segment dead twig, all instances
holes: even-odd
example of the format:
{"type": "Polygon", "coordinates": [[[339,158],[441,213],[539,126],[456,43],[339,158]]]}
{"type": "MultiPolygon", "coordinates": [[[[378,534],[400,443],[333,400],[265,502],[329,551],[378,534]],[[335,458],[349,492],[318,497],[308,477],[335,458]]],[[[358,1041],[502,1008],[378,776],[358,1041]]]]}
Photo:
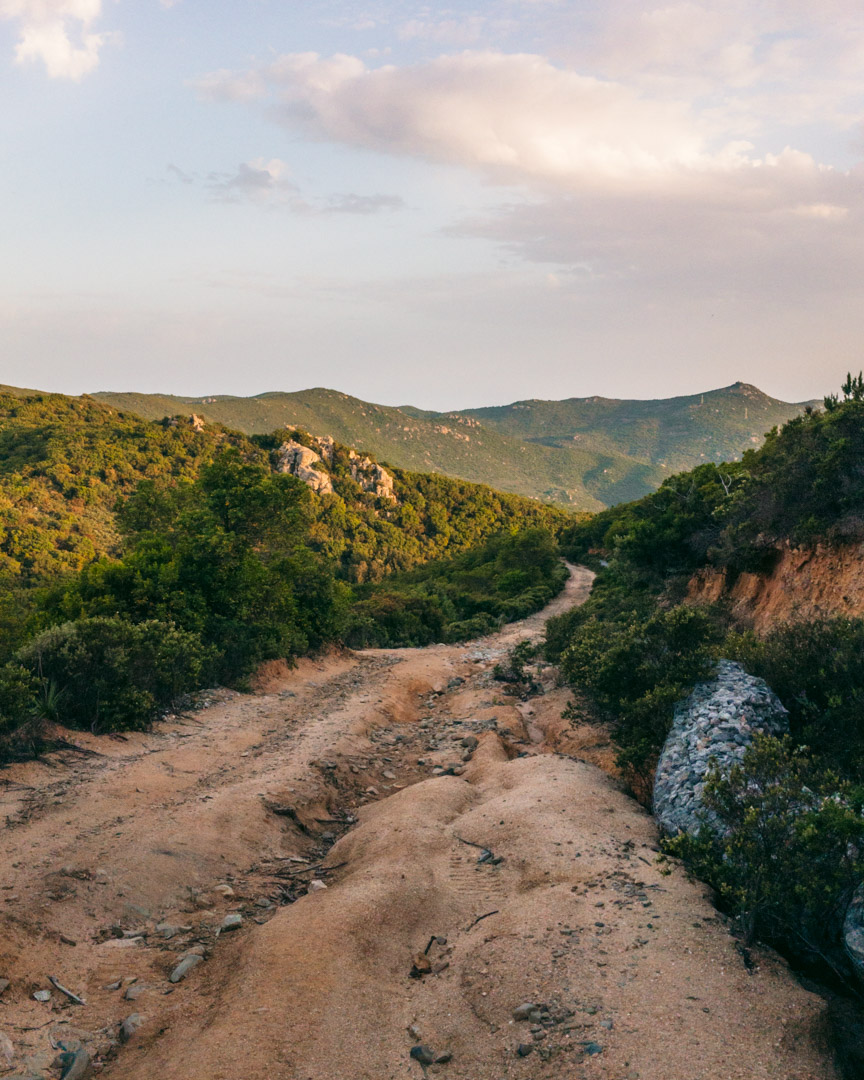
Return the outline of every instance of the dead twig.
{"type": "Polygon", "coordinates": [[[500,913],[498,909],[494,910],[479,916],[467,927],[465,932],[469,931],[481,921],[493,915],[500,913]]]}

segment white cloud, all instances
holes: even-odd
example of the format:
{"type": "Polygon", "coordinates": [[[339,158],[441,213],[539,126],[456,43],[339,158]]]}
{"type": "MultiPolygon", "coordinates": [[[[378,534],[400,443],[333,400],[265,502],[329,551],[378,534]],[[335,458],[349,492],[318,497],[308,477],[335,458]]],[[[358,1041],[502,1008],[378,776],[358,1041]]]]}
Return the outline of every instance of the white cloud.
{"type": "Polygon", "coordinates": [[[19,24],[20,38],[16,46],[16,58],[19,63],[42,61],[50,77],[79,80],[98,66],[100,50],[112,35],[92,32],[91,27],[101,14],[101,0],[0,0],[0,17],[16,20],[19,24]]]}
{"type": "MultiPolygon", "coordinates": [[[[864,167],[834,167],[824,163],[831,133],[849,126],[859,85],[858,115],[864,114],[864,78],[853,74],[852,54],[864,58],[864,40],[838,59],[838,74],[827,59],[832,31],[806,37],[807,12],[799,0],[758,4],[750,22],[740,0],[729,0],[729,8],[685,2],[657,9],[621,0],[638,17],[632,33],[615,36],[616,49],[597,49],[597,66],[565,67],[539,55],[467,51],[402,66],[372,66],[351,55],[290,54],[246,72],[211,75],[199,84],[203,95],[219,100],[251,96],[284,126],[341,145],[460,166],[519,193],[508,205],[478,213],[448,230],[451,235],[492,240],[507,257],[548,265],[555,276],[546,287],[564,298],[590,285],[663,307],[671,296],[707,299],[793,298],[796,306],[812,296],[850,296],[864,271],[864,167]]],[[[857,26],[855,11],[849,8],[850,26],[857,26]]]]}
{"type": "Polygon", "coordinates": [[[268,66],[244,73],[218,72],[198,81],[200,93],[217,101],[274,95],[284,122],[304,126],[311,134],[348,144],[482,169],[490,178],[505,182],[545,182],[576,187],[668,183],[672,177],[736,169],[747,163],[748,143],[732,138],[717,144],[712,128],[682,102],[648,98],[623,83],[561,70],[537,55],[489,52],[464,52],[408,67],[368,68],[359,58],[345,55],[289,54],[268,66]]]}

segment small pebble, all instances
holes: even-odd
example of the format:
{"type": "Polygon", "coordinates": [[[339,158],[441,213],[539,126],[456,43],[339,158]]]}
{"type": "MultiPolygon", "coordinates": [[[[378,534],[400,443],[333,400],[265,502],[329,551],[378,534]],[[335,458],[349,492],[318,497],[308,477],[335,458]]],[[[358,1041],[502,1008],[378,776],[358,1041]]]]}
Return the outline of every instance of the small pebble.
{"type": "Polygon", "coordinates": [[[415,1045],[410,1052],[410,1057],[414,1060],[418,1061],[421,1065],[430,1065],[435,1063],[436,1055],[428,1047],[421,1045],[415,1045]]]}

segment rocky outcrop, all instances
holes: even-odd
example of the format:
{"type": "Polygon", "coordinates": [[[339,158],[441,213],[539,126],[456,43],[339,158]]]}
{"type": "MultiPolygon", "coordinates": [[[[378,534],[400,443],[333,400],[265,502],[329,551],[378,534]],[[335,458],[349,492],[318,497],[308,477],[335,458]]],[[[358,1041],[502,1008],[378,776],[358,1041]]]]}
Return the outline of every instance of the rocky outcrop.
{"type": "Polygon", "coordinates": [[[322,460],[320,455],[313,450],[293,440],[288,440],[279,447],[277,460],[275,468],[277,472],[291,474],[304,482],[314,491],[319,494],[333,493],[332,481],[328,473],[314,467],[322,460]]]}
{"type": "Polygon", "coordinates": [[[352,449],[349,455],[349,465],[352,477],[362,490],[373,494],[378,498],[396,501],[393,477],[381,466],[368,457],[362,456],[352,449]]]}
{"type": "Polygon", "coordinates": [[[663,830],[670,834],[697,831],[706,812],[702,799],[706,776],[713,758],[723,772],[740,761],[756,733],[780,735],[788,732],[787,712],[779,700],[763,680],[748,675],[738,663],[719,661],[715,679],[696,686],[688,698],[676,706],[672,727],[662,751],[656,771],[654,789],[654,813],[663,830]]]}
{"type": "MultiPolygon", "coordinates": [[[[313,449],[291,438],[279,447],[276,466],[277,471],[293,475],[300,479],[319,495],[333,492],[332,478],[324,468],[318,468],[319,464],[333,465],[336,445],[331,436],[320,436],[312,438],[313,449]]],[[[352,448],[349,452],[349,467],[352,478],[364,492],[368,492],[378,498],[396,502],[394,480],[391,474],[371,458],[360,454],[352,448]]]]}
{"type": "Polygon", "coordinates": [[[335,447],[335,440],[331,435],[313,437],[313,443],[321,457],[328,465],[332,465],[334,457],[335,447]]]}

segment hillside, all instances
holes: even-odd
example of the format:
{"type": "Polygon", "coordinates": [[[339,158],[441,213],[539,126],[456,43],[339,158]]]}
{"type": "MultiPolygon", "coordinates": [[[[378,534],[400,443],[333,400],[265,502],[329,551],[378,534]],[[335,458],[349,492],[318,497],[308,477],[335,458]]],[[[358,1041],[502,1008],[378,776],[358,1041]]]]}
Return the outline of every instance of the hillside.
{"type": "Polygon", "coordinates": [[[738,382],[728,387],[696,395],[644,401],[608,399],[597,397],[551,401],[533,400],[517,402],[503,407],[469,410],[460,415],[472,417],[503,434],[550,446],[577,445],[624,456],[674,472],[694,467],[704,461],[726,461],[738,458],[746,450],[760,444],[765,433],[819,402],[787,403],[768,396],[752,385],[738,382]]]}
{"type": "Polygon", "coordinates": [[[94,395],[98,400],[151,419],[193,411],[211,421],[249,433],[263,433],[288,425],[331,436],[398,467],[453,476],[581,510],[591,510],[640,497],[656,489],[668,474],[709,461],[729,460],[760,443],[766,431],[798,414],[805,406],[778,401],[747,384],[737,383],[730,387],[693,396],[647,401],[620,401],[598,398],[519,402],[503,407],[436,413],[407,406],[398,408],[373,404],[335,391],[319,388],[293,393],[267,393],[249,398],[226,396],[192,398],[171,396],[105,392],[94,395]]]}
{"type": "MultiPolygon", "coordinates": [[[[117,554],[120,537],[114,514],[118,500],[130,494],[142,480],[158,482],[189,481],[221,451],[233,447],[248,463],[269,464],[282,438],[250,437],[219,425],[150,421],[89,398],[70,398],[63,395],[0,395],[0,571],[35,583],[79,569],[95,556],[117,554]]],[[[347,578],[356,578],[360,564],[367,561],[361,577],[369,576],[369,565],[377,564],[377,575],[392,569],[405,570],[423,561],[470,548],[510,519],[529,525],[552,520],[559,512],[467,482],[394,470],[398,500],[380,508],[352,477],[345,446],[336,445],[336,465],[321,464],[321,470],[334,472],[335,494],[313,502],[318,545],[330,557],[340,561],[347,578]]]]}
{"type": "MultiPolygon", "coordinates": [[[[628,487],[632,464],[580,448],[566,451],[529,443],[486,428],[470,417],[446,419],[409,416],[398,408],[372,404],[332,390],[319,388],[297,393],[269,393],[250,398],[230,397],[181,398],[165,395],[99,393],[93,396],[100,401],[152,420],[193,411],[212,422],[252,434],[263,434],[285,426],[296,426],[318,434],[326,434],[394,466],[420,472],[437,472],[583,510],[600,510],[606,501],[594,495],[597,472],[609,468],[614,479],[628,487]]],[[[637,477],[632,488],[632,498],[645,492],[637,477]]]]}
{"type": "MultiPolygon", "coordinates": [[[[704,465],[670,478],[656,493],[575,524],[562,541],[570,558],[596,561],[600,571],[588,602],[548,624],[546,653],[577,693],[577,707],[610,722],[620,768],[645,802],[667,799],[675,755],[682,766],[678,794],[695,814],[670,826],[686,830],[665,848],[712,886],[748,941],[763,940],[783,950],[797,966],[859,998],[864,969],[857,891],[864,880],[864,828],[861,813],[864,778],[864,609],[861,562],[864,533],[864,377],[848,377],[839,395],[793,419],[736,462],[704,465]],[[776,693],[775,727],[760,726],[758,701],[765,703],[776,693]]],[[[860,1078],[862,1059],[856,1050],[846,1075],[860,1078]]]]}
{"type": "Polygon", "coordinates": [[[39,718],[57,714],[59,701],[67,722],[98,730],[145,725],[179,693],[201,685],[241,683],[261,661],[302,655],[353,635],[398,644],[460,640],[538,610],[560,589],[564,581],[554,535],[570,519],[561,509],[454,478],[390,469],[329,438],[316,440],[299,429],[252,437],[194,417],[148,421],[91,398],[0,395],[0,756],[28,752],[38,744],[39,718]],[[418,581],[406,573],[433,561],[437,568],[418,581]],[[362,604],[353,604],[352,587],[363,583],[362,604]]]}

